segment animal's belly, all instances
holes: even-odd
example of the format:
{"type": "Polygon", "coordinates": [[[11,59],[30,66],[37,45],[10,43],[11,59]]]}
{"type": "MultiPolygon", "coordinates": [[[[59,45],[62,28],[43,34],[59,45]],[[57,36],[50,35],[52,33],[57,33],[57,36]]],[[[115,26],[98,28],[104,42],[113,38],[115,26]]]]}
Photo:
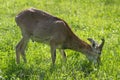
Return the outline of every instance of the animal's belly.
{"type": "MultiPolygon", "coordinates": [[[[42,37],[38,36],[40,37],[32,36],[31,37],[32,41],[34,41],[47,44],[49,45],[50,43],[51,37],[42,37]]],[[[58,44],[57,43],[56,48],[63,49],[67,49],[63,44],[62,42],[62,44],[58,44]]]]}
{"type": "Polygon", "coordinates": [[[33,36],[31,37],[32,41],[34,41],[44,43],[49,43],[50,41],[50,37],[39,37],[33,36]]]}

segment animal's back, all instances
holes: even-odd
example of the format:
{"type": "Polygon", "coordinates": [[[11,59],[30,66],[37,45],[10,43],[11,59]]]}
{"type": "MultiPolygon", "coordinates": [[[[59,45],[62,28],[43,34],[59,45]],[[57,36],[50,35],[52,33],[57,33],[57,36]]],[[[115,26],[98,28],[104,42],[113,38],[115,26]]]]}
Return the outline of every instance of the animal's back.
{"type": "Polygon", "coordinates": [[[30,35],[32,39],[36,41],[40,41],[42,42],[48,40],[49,40],[53,37],[57,37],[58,40],[60,38],[65,40],[66,37],[70,35],[69,34],[73,33],[72,32],[70,28],[68,27],[67,23],[62,20],[47,13],[40,10],[35,9],[31,8],[26,10],[25,10],[19,13],[16,17],[16,22],[21,29],[23,36],[27,34],[29,37],[30,35]]]}
{"type": "Polygon", "coordinates": [[[41,23],[41,25],[45,25],[48,24],[49,21],[56,21],[54,20],[58,19],[53,16],[47,13],[40,10],[34,9],[35,8],[32,8],[25,10],[21,12],[17,15],[15,19],[18,26],[21,26],[19,27],[25,29],[26,27],[29,28],[27,27],[32,28],[36,29],[34,28],[37,27],[39,24],[39,27],[41,23]]]}

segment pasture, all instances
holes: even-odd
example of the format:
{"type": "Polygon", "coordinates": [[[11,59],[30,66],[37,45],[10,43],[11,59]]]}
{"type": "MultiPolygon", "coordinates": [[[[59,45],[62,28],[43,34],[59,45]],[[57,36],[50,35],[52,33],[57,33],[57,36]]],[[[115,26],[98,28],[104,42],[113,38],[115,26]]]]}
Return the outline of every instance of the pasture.
{"type": "Polygon", "coordinates": [[[120,0],[0,0],[0,80],[119,80],[120,78],[120,0]],[[14,18],[15,20],[15,16],[22,10],[33,7],[44,11],[45,11],[66,21],[74,33],[80,38],[85,41],[89,43],[88,39],[86,38],[91,38],[95,39],[99,43],[101,42],[101,38],[105,38],[105,45],[104,45],[101,57],[102,64],[98,67],[96,67],[92,64],[93,65],[90,65],[87,59],[82,53],[70,50],[66,50],[67,58],[67,62],[64,62],[58,50],[57,51],[56,61],[55,66],[51,66],[52,61],[51,60],[50,49],[49,45],[46,45],[41,43],[33,42],[30,40],[26,50],[26,54],[28,62],[24,63],[22,59],[20,64],[16,64],[15,46],[18,43],[22,36],[21,37],[21,32],[19,28],[16,24],[14,18]]]}

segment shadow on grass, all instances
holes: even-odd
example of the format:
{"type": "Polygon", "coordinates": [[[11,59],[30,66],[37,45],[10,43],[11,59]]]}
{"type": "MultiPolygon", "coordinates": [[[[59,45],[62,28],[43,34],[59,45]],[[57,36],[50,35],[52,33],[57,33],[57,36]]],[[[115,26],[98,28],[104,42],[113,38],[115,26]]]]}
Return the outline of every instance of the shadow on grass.
{"type": "Polygon", "coordinates": [[[81,64],[81,71],[84,72],[84,77],[88,77],[91,73],[95,73],[94,72],[99,70],[99,66],[89,62],[85,61],[82,63],[81,64]]]}
{"type": "Polygon", "coordinates": [[[82,66],[81,71],[84,72],[84,77],[87,77],[93,70],[94,72],[94,70],[91,63],[85,63],[85,62],[81,64],[81,68],[82,66]]]}
{"type": "Polygon", "coordinates": [[[46,71],[42,69],[38,68],[40,69],[37,68],[37,69],[33,66],[35,65],[24,64],[26,63],[17,64],[16,65],[15,60],[11,60],[9,64],[8,62],[7,69],[4,70],[4,76],[5,80],[14,80],[18,79],[23,80],[31,80],[29,79],[40,80],[38,79],[43,80],[46,73],[45,74],[46,71]]]}
{"type": "MultiPolygon", "coordinates": [[[[93,65],[92,65],[89,63],[85,61],[80,61],[83,62],[79,64],[78,65],[79,61],[75,63],[76,62],[69,64],[65,64],[67,63],[56,65],[52,65],[45,69],[45,68],[42,69],[39,65],[35,66],[35,64],[24,64],[26,63],[17,64],[16,65],[15,60],[8,61],[11,63],[8,63],[7,68],[8,69],[3,69],[5,70],[4,72],[4,76],[5,80],[14,80],[18,79],[23,80],[40,80],[49,79],[49,76],[53,74],[55,73],[53,72],[58,72],[59,69],[61,69],[63,73],[66,72],[66,73],[72,75],[75,80],[77,75],[77,74],[73,72],[75,71],[79,71],[84,73],[83,77],[88,77],[91,72],[94,72],[94,68],[93,65]],[[63,71],[62,68],[63,64],[64,66],[66,71],[63,71]],[[71,71],[74,73],[69,72],[71,71]]],[[[65,77],[69,76],[68,74],[67,76],[65,77]]]]}
{"type": "Polygon", "coordinates": [[[49,70],[49,71],[51,74],[58,69],[59,66],[55,64],[53,64],[55,65],[51,64],[49,70]]]}
{"type": "Polygon", "coordinates": [[[16,62],[12,61],[11,63],[8,63],[8,66],[5,72],[5,76],[6,74],[5,78],[8,79],[18,79],[16,78],[23,79],[24,80],[29,78],[29,74],[30,76],[33,72],[33,71],[32,67],[26,68],[24,64],[18,64],[18,65],[14,63],[16,62]]]}
{"type": "MultiPolygon", "coordinates": [[[[81,74],[81,77],[84,77],[85,78],[85,77],[88,77],[91,73],[96,73],[96,71],[98,71],[100,66],[97,65],[97,64],[93,64],[92,62],[90,62],[88,60],[79,60],[80,57],[79,56],[81,55],[79,53],[75,53],[75,55],[73,56],[73,58],[72,58],[72,63],[68,64],[71,65],[71,66],[68,66],[68,69],[71,69],[73,71],[74,74],[76,70],[76,72],[78,71],[83,74],[81,74]],[[70,68],[73,68],[73,69],[70,68]],[[72,67],[71,66],[72,66],[72,67]],[[74,70],[74,71],[73,70],[74,70]]],[[[77,75],[76,73],[75,75],[77,75]]],[[[71,59],[70,59],[71,60],[71,59]]]]}

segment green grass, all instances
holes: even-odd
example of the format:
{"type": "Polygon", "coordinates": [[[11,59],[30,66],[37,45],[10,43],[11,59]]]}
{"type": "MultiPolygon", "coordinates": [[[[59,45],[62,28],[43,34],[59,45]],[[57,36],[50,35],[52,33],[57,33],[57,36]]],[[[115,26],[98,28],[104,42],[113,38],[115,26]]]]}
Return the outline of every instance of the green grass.
{"type": "Polygon", "coordinates": [[[96,80],[119,80],[120,78],[120,0],[0,0],[0,80],[44,80],[96,80]],[[89,65],[88,61],[83,54],[70,50],[66,50],[67,56],[67,61],[68,62],[64,63],[58,51],[57,52],[56,66],[52,67],[51,64],[50,49],[48,45],[43,45],[45,44],[30,41],[26,50],[27,58],[28,62],[25,64],[21,58],[21,64],[17,65],[15,61],[15,47],[17,43],[18,43],[22,36],[20,30],[16,24],[14,20],[15,16],[22,10],[26,9],[32,7],[34,7],[48,12],[53,15],[54,15],[63,19],[69,24],[74,33],[82,39],[88,42],[87,39],[89,37],[96,39],[100,44],[100,39],[104,37],[106,41],[105,44],[101,57],[102,59],[102,64],[99,68],[95,68],[93,65],[89,65]]]}

